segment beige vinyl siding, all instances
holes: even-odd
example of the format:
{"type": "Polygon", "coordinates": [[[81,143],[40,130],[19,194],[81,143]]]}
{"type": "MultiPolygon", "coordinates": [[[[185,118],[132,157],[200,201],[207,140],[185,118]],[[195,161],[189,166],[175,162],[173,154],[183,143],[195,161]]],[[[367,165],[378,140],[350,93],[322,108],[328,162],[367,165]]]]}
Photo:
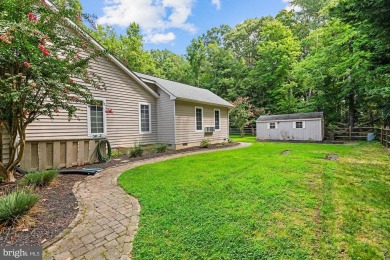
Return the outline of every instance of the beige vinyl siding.
{"type": "Polygon", "coordinates": [[[9,157],[9,136],[4,128],[2,130],[2,148],[3,148],[1,152],[2,152],[2,158],[3,158],[2,162],[4,163],[8,163],[9,157]]]}
{"type": "Polygon", "coordinates": [[[185,102],[181,101],[176,101],[176,144],[181,145],[184,143],[188,143],[188,145],[198,145],[204,139],[209,139],[213,143],[221,142],[228,137],[228,109],[224,107],[215,106],[196,103],[185,102]],[[197,132],[195,126],[195,107],[203,107],[203,129],[208,126],[214,127],[214,109],[220,109],[220,130],[212,133],[197,132]]]}
{"type": "Polygon", "coordinates": [[[159,90],[160,97],[157,106],[157,115],[158,121],[157,125],[158,137],[158,143],[174,144],[175,142],[175,101],[170,99],[170,96],[163,91],[159,90]]]}
{"type": "Polygon", "coordinates": [[[321,141],[323,140],[322,121],[321,119],[317,119],[307,120],[298,119],[296,120],[280,121],[259,122],[258,121],[256,125],[257,139],[262,140],[308,140],[321,141]],[[304,122],[306,128],[294,128],[294,122],[304,122]],[[271,122],[277,123],[277,129],[268,129],[268,124],[271,122]]]}
{"type": "MultiPolygon", "coordinates": [[[[107,137],[113,147],[126,146],[131,146],[137,143],[148,144],[157,142],[157,110],[156,99],[138,83],[124,72],[112,62],[104,58],[98,58],[90,67],[90,71],[98,74],[106,84],[106,91],[92,89],[94,97],[99,98],[104,98],[106,102],[106,107],[113,110],[113,114],[106,114],[107,137]],[[152,133],[148,134],[140,134],[139,129],[139,102],[150,103],[152,116],[152,133]]],[[[73,118],[69,123],[66,112],[62,112],[53,119],[45,117],[41,117],[28,127],[27,136],[27,140],[63,140],[88,138],[88,130],[87,105],[78,105],[79,109],[77,113],[78,118],[73,118]]]]}

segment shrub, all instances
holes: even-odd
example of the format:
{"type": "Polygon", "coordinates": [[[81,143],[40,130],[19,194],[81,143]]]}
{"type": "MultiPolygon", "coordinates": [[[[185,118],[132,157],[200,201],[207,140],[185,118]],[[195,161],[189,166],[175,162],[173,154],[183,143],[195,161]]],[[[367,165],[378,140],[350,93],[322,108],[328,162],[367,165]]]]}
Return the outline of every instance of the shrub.
{"type": "Polygon", "coordinates": [[[117,157],[123,155],[121,152],[117,151],[113,151],[112,153],[112,157],[117,157]]]}
{"type": "Polygon", "coordinates": [[[135,146],[129,149],[128,154],[129,157],[141,157],[143,153],[143,150],[141,146],[139,145],[135,145],[135,146]]]}
{"type": "Polygon", "coordinates": [[[228,143],[233,143],[233,140],[229,138],[228,141],[228,143]]]}
{"type": "Polygon", "coordinates": [[[204,148],[208,148],[211,143],[210,142],[208,139],[203,139],[200,144],[200,147],[204,148]]]}
{"type": "Polygon", "coordinates": [[[58,173],[56,170],[48,170],[50,171],[46,171],[31,173],[27,174],[22,178],[17,183],[23,186],[36,186],[41,187],[49,185],[51,181],[57,177],[58,173]]]}
{"type": "Polygon", "coordinates": [[[6,195],[0,197],[0,223],[5,224],[9,224],[15,222],[19,218],[25,214],[29,209],[33,207],[35,203],[39,200],[39,195],[33,194],[29,191],[25,189],[17,189],[12,192],[6,195]]]}
{"type": "Polygon", "coordinates": [[[156,144],[153,148],[153,150],[157,152],[158,153],[163,153],[167,150],[168,146],[167,144],[156,144]]]}

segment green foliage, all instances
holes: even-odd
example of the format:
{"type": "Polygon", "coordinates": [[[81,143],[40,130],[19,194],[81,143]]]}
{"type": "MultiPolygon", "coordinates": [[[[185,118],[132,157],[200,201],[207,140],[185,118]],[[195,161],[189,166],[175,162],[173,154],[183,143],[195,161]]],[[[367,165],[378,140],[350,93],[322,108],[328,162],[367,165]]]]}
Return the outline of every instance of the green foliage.
{"type": "Polygon", "coordinates": [[[157,144],[153,146],[152,150],[156,151],[158,153],[163,153],[167,150],[168,146],[167,144],[157,144]]]}
{"type": "Polygon", "coordinates": [[[124,154],[120,153],[122,152],[117,151],[113,151],[112,153],[112,157],[118,157],[124,154]]]}
{"type": "Polygon", "coordinates": [[[91,30],[91,35],[97,39],[108,51],[112,53],[117,57],[132,70],[139,72],[153,74],[156,72],[156,65],[151,56],[149,52],[143,50],[143,38],[140,33],[140,29],[139,25],[135,23],[131,23],[128,27],[125,34],[118,36],[112,26],[105,25],[107,26],[97,25],[96,30],[91,30]]]}
{"type": "Polygon", "coordinates": [[[248,102],[249,98],[247,97],[244,98],[240,97],[235,101],[231,103],[235,106],[234,107],[230,112],[229,115],[231,125],[240,129],[241,138],[243,135],[244,137],[244,128],[252,123],[254,123],[257,118],[260,114],[264,112],[263,109],[256,109],[248,102]]]}
{"type": "Polygon", "coordinates": [[[253,259],[310,259],[314,257],[320,259],[357,258],[368,259],[380,259],[390,246],[390,242],[387,238],[390,221],[387,214],[390,210],[388,172],[390,166],[388,153],[378,144],[361,143],[353,145],[301,144],[255,142],[255,137],[246,137],[242,139],[233,138],[238,141],[253,141],[252,145],[246,148],[189,156],[134,168],[125,172],[119,177],[118,182],[126,191],[139,199],[143,210],[140,227],[135,238],[133,256],[138,259],[170,259],[174,258],[225,259],[241,259],[246,257],[253,259]],[[329,153],[336,153],[343,159],[336,162],[322,159],[329,153]],[[291,150],[291,156],[279,155],[283,150],[291,150]]]}
{"type": "Polygon", "coordinates": [[[144,150],[143,149],[139,144],[135,144],[137,145],[134,145],[134,147],[129,148],[128,152],[128,156],[131,157],[141,157],[143,153],[144,150]]]}
{"type": "Polygon", "coordinates": [[[27,174],[20,179],[18,180],[18,184],[24,186],[28,186],[39,187],[48,186],[58,175],[58,171],[54,170],[50,170],[48,171],[36,172],[27,174]]]}
{"type": "Polygon", "coordinates": [[[211,143],[209,139],[203,139],[200,143],[200,147],[203,148],[208,148],[211,143]]]}
{"type": "Polygon", "coordinates": [[[23,155],[25,140],[26,127],[40,116],[52,117],[59,113],[66,113],[70,119],[75,116],[77,103],[90,104],[94,102],[92,95],[91,88],[104,89],[104,85],[96,74],[88,70],[89,62],[104,54],[98,50],[75,29],[69,20],[63,18],[66,17],[77,20],[80,14],[77,10],[61,5],[54,12],[44,1],[32,0],[25,0],[22,5],[19,0],[2,0],[0,4],[0,125],[5,127],[7,134],[11,137],[9,143],[10,149],[10,162],[6,167],[4,162],[0,162],[0,174],[4,175],[8,172],[12,172],[19,163],[23,155]],[[18,137],[20,142],[15,141],[18,137]]]}
{"type": "Polygon", "coordinates": [[[39,196],[31,193],[31,192],[25,189],[17,189],[6,195],[0,196],[0,223],[6,225],[14,223],[19,218],[28,212],[35,204],[39,200],[39,196]]]}

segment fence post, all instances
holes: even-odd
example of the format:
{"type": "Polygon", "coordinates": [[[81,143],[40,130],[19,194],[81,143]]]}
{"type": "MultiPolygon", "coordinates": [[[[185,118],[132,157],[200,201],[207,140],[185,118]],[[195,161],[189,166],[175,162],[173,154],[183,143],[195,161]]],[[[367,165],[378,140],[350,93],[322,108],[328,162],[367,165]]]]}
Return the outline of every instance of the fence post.
{"type": "Polygon", "coordinates": [[[349,139],[352,140],[352,126],[349,126],[349,139]]]}
{"type": "Polygon", "coordinates": [[[382,146],[383,144],[383,129],[385,128],[384,124],[381,128],[381,139],[380,139],[382,146]]]}

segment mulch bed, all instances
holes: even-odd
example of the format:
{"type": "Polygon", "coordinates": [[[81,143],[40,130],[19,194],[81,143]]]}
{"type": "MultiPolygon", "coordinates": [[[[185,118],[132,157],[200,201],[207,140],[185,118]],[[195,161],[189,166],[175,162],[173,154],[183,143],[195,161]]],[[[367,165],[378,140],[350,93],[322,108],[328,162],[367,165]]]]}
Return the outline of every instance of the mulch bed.
{"type": "MultiPolygon", "coordinates": [[[[78,205],[77,200],[72,191],[74,184],[85,179],[88,175],[66,174],[58,176],[52,185],[34,191],[40,196],[40,200],[33,211],[28,214],[33,223],[29,227],[24,226],[0,227],[0,246],[39,246],[52,239],[65,229],[67,228],[77,215],[78,211],[78,205]]],[[[100,168],[105,169],[137,161],[176,154],[188,153],[205,150],[214,150],[238,145],[238,143],[229,143],[223,146],[221,145],[211,145],[207,148],[193,147],[180,150],[168,150],[163,153],[158,153],[149,151],[145,151],[142,157],[130,158],[126,155],[115,157],[109,162],[92,164],[79,167],[74,167],[74,169],[87,168],[100,168]]],[[[16,188],[16,184],[6,184],[2,183],[0,186],[0,196],[16,188]]],[[[23,177],[19,174],[15,176],[17,179],[23,177]]]]}
{"type": "Polygon", "coordinates": [[[71,169],[94,168],[100,168],[105,169],[122,165],[137,161],[150,159],[160,157],[172,155],[177,154],[182,154],[196,152],[196,151],[213,150],[220,149],[239,145],[239,143],[226,143],[225,145],[217,144],[213,144],[208,147],[209,148],[192,147],[179,150],[171,150],[167,149],[164,153],[159,153],[151,151],[145,150],[143,153],[142,157],[134,157],[132,158],[125,155],[114,157],[109,162],[105,163],[98,163],[81,166],[70,168],[71,169]]]}

